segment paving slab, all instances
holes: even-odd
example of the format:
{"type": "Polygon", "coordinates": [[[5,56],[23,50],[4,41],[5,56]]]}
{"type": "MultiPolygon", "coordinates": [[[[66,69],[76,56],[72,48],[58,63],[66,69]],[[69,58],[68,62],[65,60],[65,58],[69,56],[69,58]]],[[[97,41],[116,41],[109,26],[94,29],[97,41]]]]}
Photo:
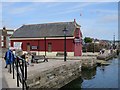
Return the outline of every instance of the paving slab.
{"type": "Polygon", "coordinates": [[[21,88],[21,84],[20,83],[20,87],[17,87],[17,82],[16,84],[17,79],[16,81],[16,76],[15,74],[15,79],[13,79],[13,74],[11,73],[12,74],[9,73],[7,68],[3,68],[5,67],[5,62],[2,58],[1,62],[2,60],[2,88],[12,88],[10,89],[16,88],[21,88]]]}

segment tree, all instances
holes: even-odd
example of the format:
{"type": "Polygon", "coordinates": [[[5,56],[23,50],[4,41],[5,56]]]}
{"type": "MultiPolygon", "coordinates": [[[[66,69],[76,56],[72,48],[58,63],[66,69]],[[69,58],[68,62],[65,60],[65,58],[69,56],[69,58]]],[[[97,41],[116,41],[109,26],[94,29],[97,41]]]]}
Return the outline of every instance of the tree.
{"type": "Polygon", "coordinates": [[[85,37],[84,40],[85,43],[92,43],[92,39],[89,37],[85,37]]]}

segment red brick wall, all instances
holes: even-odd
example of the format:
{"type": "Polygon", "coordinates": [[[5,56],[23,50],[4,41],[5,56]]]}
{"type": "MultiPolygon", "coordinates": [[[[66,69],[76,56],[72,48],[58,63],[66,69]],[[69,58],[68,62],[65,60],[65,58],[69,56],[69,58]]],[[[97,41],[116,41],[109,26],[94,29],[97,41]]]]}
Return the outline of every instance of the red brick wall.
{"type": "Polygon", "coordinates": [[[74,33],[74,36],[76,40],[77,38],[77,42],[73,42],[75,43],[74,46],[75,44],[74,51],[74,55],[77,56],[81,56],[82,54],[82,34],[80,28],[77,28],[74,33]]]}

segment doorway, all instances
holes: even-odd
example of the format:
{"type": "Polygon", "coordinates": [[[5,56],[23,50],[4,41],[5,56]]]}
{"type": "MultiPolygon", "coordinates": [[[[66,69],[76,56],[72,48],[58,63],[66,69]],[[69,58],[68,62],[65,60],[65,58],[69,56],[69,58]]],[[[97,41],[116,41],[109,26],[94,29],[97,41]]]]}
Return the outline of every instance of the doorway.
{"type": "Polygon", "coordinates": [[[52,43],[48,43],[48,52],[52,52],[52,43]]]}
{"type": "Polygon", "coordinates": [[[27,43],[27,52],[30,52],[30,43],[27,43]]]}

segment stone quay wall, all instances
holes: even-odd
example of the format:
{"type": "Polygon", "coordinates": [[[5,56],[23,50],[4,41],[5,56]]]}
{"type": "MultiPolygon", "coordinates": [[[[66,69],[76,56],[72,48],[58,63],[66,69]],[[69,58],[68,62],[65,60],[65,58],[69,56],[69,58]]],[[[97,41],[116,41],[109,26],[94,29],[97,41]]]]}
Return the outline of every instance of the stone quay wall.
{"type": "Polygon", "coordinates": [[[58,67],[53,68],[45,71],[40,72],[36,72],[31,76],[29,76],[27,80],[27,84],[29,87],[30,88],[60,88],[65,85],[72,81],[73,80],[81,76],[81,61],[77,62],[75,62],[68,64],[62,65],[58,67]]]}
{"type": "Polygon", "coordinates": [[[96,57],[88,57],[87,59],[87,57],[83,59],[82,62],[82,69],[91,69],[95,67],[96,67],[97,63],[96,65],[97,61],[96,57]]]}

